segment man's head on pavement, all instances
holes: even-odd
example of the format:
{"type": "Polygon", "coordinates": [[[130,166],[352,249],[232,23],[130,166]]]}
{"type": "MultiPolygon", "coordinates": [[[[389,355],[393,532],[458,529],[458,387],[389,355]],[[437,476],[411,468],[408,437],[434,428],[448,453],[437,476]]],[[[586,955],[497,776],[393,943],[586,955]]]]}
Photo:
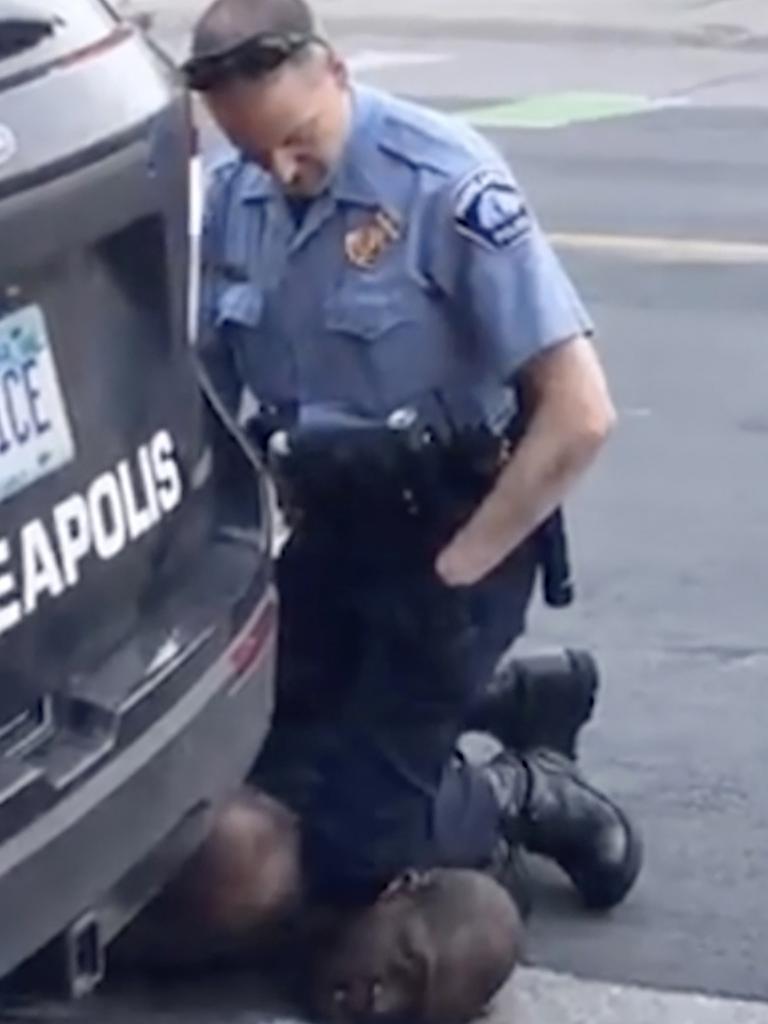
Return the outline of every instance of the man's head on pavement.
{"type": "Polygon", "coordinates": [[[271,174],[288,195],[311,197],[323,190],[342,154],[349,130],[351,103],[346,66],[330,45],[319,36],[312,11],[303,0],[217,0],[198,21],[193,36],[191,56],[184,69],[191,89],[201,92],[214,119],[236,148],[271,174]]]}
{"type": "Polygon", "coordinates": [[[408,873],[396,881],[372,907],[360,912],[342,926],[332,944],[317,953],[313,1005],[332,1024],[466,1024],[480,1016],[519,962],[524,928],[516,908],[506,891],[490,878],[477,872],[445,869],[422,874],[408,873]]]}

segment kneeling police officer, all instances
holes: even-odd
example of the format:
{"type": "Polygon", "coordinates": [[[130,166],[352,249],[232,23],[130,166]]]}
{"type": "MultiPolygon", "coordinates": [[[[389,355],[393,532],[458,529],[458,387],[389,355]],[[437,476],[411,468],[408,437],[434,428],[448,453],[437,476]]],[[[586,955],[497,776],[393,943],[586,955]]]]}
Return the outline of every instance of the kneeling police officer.
{"type": "Polygon", "coordinates": [[[271,736],[250,780],[290,806],[302,819],[305,874],[317,899],[368,900],[406,868],[498,866],[500,849],[522,846],[555,859],[590,906],[609,907],[625,898],[640,869],[640,838],[621,809],[585,781],[575,765],[576,737],[591,712],[597,679],[589,657],[570,654],[550,662],[513,662],[493,677],[500,658],[522,631],[536,579],[542,574],[549,603],[566,604],[571,595],[559,506],[609,434],[615,416],[584,308],[500,155],[462,123],[352,82],[342,60],[321,33],[305,0],[217,0],[197,24],[185,75],[235,149],[211,173],[203,241],[203,306],[198,351],[210,384],[234,416],[246,387],[261,409],[252,428],[274,471],[292,533],[278,563],[281,621],[277,712],[271,736]],[[507,746],[483,767],[467,764],[455,751],[458,736],[468,727],[489,729],[507,746]]]}

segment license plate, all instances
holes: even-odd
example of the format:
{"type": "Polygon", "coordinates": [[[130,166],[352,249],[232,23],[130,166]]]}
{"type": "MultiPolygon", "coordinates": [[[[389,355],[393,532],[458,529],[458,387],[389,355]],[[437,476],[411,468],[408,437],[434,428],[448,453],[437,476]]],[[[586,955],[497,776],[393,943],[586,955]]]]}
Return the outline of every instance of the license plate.
{"type": "Polygon", "coordinates": [[[6,499],[60,468],[73,459],[75,450],[71,429],[57,373],[43,313],[39,306],[30,305],[0,319],[0,501],[6,499]]]}

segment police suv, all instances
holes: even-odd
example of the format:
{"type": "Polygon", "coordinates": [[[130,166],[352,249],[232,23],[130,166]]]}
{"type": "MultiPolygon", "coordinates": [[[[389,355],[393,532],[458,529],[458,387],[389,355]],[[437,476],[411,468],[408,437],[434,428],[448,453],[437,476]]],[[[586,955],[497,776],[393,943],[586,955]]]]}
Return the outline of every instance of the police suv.
{"type": "Polygon", "coordinates": [[[269,558],[269,525],[262,478],[237,436],[213,412],[190,357],[190,329],[195,317],[195,273],[189,270],[200,199],[190,185],[194,144],[187,101],[166,61],[100,0],[0,0],[0,978],[44,967],[75,994],[92,988],[103,972],[105,948],[201,838],[217,801],[244,776],[267,730],[272,701],[275,613],[269,558]]]}

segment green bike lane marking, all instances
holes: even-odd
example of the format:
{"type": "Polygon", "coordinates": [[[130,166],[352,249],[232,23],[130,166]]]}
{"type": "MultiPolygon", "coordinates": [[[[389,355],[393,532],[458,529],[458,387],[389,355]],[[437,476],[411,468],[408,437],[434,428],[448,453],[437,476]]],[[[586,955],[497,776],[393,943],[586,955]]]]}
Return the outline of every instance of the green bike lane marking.
{"type": "Polygon", "coordinates": [[[549,129],[565,127],[574,124],[644,114],[666,107],[680,105],[680,100],[665,100],[637,94],[623,93],[566,91],[557,93],[534,95],[511,101],[460,110],[458,116],[481,128],[514,128],[549,129]]]}

